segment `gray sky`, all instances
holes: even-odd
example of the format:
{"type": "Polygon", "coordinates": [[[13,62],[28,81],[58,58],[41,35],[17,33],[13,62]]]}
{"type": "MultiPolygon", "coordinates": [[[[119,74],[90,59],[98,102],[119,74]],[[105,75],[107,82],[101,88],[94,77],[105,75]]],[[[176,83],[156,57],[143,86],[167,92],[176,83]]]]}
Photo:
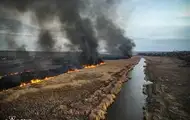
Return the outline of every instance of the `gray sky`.
{"type": "Polygon", "coordinates": [[[179,50],[190,50],[190,0],[123,0],[118,12],[121,17],[119,22],[121,25],[126,31],[126,35],[135,40],[136,46],[135,50],[138,51],[156,51],[179,50]]]}

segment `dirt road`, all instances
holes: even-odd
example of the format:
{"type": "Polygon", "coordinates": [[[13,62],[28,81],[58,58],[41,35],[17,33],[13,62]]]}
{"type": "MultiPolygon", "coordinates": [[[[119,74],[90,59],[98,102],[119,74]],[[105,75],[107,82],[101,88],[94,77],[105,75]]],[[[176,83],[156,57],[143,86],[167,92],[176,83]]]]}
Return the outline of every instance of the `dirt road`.
{"type": "Polygon", "coordinates": [[[190,67],[184,67],[184,62],[176,58],[166,57],[146,57],[145,56],[147,65],[146,70],[147,79],[153,82],[153,85],[151,85],[147,86],[147,92],[148,96],[147,101],[147,108],[145,108],[147,112],[145,112],[148,119],[149,120],[190,120],[190,67]]]}
{"type": "Polygon", "coordinates": [[[127,81],[127,74],[139,61],[139,57],[134,57],[127,60],[121,60],[105,61],[106,65],[101,65],[95,68],[83,69],[78,72],[73,72],[60,75],[46,81],[28,86],[12,88],[5,91],[0,92],[0,119],[8,119],[9,116],[16,116],[16,119],[49,120],[56,120],[63,119],[74,120],[95,119],[99,118],[103,119],[106,112],[108,106],[114,101],[115,95],[119,92],[123,82],[127,81]]]}

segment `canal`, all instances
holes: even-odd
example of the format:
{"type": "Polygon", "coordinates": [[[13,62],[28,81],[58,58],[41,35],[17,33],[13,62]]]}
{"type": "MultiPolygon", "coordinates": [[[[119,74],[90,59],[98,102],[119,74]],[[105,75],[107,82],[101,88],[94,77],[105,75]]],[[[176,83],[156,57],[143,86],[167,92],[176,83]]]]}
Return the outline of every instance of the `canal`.
{"type": "Polygon", "coordinates": [[[143,94],[143,86],[145,83],[145,76],[144,72],[145,60],[144,58],[141,58],[140,62],[139,62],[129,74],[129,75],[132,79],[125,83],[124,84],[114,103],[109,107],[107,112],[108,112],[106,117],[107,119],[108,120],[143,120],[143,107],[145,103],[146,97],[147,96],[143,94]]]}

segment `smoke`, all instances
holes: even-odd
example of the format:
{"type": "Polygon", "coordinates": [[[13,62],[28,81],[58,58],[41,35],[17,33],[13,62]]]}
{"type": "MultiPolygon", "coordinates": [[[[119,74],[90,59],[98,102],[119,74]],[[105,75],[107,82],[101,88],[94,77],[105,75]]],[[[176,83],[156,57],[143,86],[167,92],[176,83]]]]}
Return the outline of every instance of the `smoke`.
{"type": "Polygon", "coordinates": [[[109,53],[116,54],[123,54],[125,56],[129,56],[129,58],[132,54],[132,48],[136,46],[135,45],[134,42],[130,39],[124,36],[124,31],[113,23],[112,21],[107,18],[106,18],[103,16],[99,16],[97,19],[97,26],[96,26],[98,33],[99,37],[103,39],[107,44],[107,49],[109,53]]]}
{"type": "Polygon", "coordinates": [[[47,30],[41,30],[40,34],[39,35],[38,44],[40,48],[44,51],[52,51],[54,46],[55,42],[52,37],[49,31],[47,30]]]}
{"type": "MultiPolygon", "coordinates": [[[[39,0],[16,0],[18,1],[12,0],[0,0],[0,7],[10,10],[14,11],[15,10],[20,13],[24,13],[28,11],[34,12],[39,26],[41,30],[40,31],[38,39],[36,43],[38,47],[42,50],[47,51],[53,51],[55,47],[57,41],[52,37],[51,30],[47,28],[47,24],[51,24],[52,18],[58,17],[61,23],[60,25],[61,31],[65,36],[69,40],[72,47],[74,46],[78,48],[81,53],[79,56],[80,63],[93,64],[99,61],[97,52],[99,39],[104,40],[107,45],[106,50],[111,53],[120,54],[127,56],[131,56],[132,48],[134,47],[134,43],[130,39],[125,37],[123,30],[119,28],[115,22],[115,19],[117,19],[117,12],[116,14],[117,7],[121,0],[39,0]]],[[[15,44],[16,41],[11,41],[15,44]]]]}

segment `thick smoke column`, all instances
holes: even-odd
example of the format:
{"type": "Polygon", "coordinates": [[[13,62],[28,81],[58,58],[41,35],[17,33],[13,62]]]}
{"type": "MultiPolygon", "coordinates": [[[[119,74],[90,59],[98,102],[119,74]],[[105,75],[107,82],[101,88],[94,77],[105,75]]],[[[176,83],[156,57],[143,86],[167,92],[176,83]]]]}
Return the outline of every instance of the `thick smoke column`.
{"type": "Polygon", "coordinates": [[[79,47],[82,51],[82,54],[80,56],[80,61],[83,63],[91,64],[99,62],[98,61],[97,46],[98,48],[97,38],[95,38],[93,29],[91,25],[92,25],[90,20],[88,19],[84,19],[76,22],[76,24],[74,24],[74,27],[70,27],[66,29],[67,35],[69,39],[70,39],[73,44],[79,46],[79,47]]]}
{"type": "Polygon", "coordinates": [[[52,51],[53,47],[54,47],[55,41],[53,40],[51,35],[49,31],[47,30],[41,30],[39,37],[38,43],[40,48],[42,48],[42,50],[48,51],[52,51]]]}
{"type": "Polygon", "coordinates": [[[109,19],[104,17],[105,16],[99,16],[97,19],[97,30],[100,38],[101,38],[107,42],[107,49],[110,53],[119,54],[121,53],[122,54],[125,56],[126,56],[130,57],[132,54],[132,49],[135,45],[132,40],[124,36],[124,31],[117,26],[110,20],[109,19]]]}
{"type": "Polygon", "coordinates": [[[99,61],[98,56],[97,47],[98,49],[98,40],[101,39],[105,40],[108,46],[107,48],[108,52],[112,53],[113,52],[117,54],[121,53],[126,56],[130,56],[132,48],[134,47],[134,43],[129,39],[124,36],[124,32],[113,22],[115,18],[115,12],[109,12],[116,10],[115,4],[119,3],[118,0],[39,0],[16,0],[18,1],[12,0],[2,0],[0,3],[0,7],[5,6],[4,8],[12,10],[16,10],[22,13],[29,11],[33,11],[35,14],[40,28],[42,29],[39,36],[37,44],[43,50],[48,51],[52,51],[56,42],[52,37],[50,30],[46,28],[47,21],[51,21],[52,17],[58,16],[61,22],[62,33],[66,33],[66,36],[70,41],[73,46],[77,46],[81,52],[81,55],[79,55],[79,59],[82,64],[94,64],[99,61]]]}

